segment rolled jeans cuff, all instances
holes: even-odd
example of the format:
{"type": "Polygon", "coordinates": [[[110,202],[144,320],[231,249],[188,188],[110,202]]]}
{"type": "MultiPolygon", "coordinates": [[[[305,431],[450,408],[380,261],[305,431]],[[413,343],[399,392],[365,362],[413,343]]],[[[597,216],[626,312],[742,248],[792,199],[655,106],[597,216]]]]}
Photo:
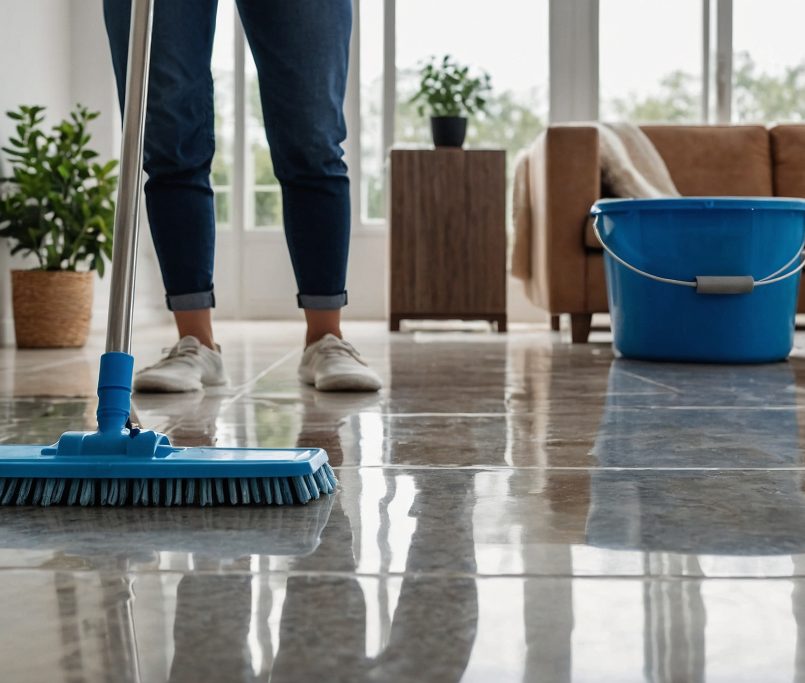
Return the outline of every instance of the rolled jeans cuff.
{"type": "Polygon", "coordinates": [[[303,309],[320,310],[334,310],[339,309],[347,305],[348,301],[347,291],[333,295],[315,295],[297,294],[298,307],[303,309]]]}
{"type": "Polygon", "coordinates": [[[215,301],[214,290],[203,292],[199,292],[177,295],[166,295],[166,300],[167,308],[171,311],[185,311],[215,308],[215,301]]]}

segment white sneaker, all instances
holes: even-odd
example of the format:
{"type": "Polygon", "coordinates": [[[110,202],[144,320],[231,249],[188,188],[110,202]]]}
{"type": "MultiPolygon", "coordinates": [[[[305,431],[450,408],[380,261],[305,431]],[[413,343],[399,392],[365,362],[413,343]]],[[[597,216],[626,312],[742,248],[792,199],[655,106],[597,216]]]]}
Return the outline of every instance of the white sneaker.
{"type": "Polygon", "coordinates": [[[206,386],[217,386],[225,384],[227,380],[219,347],[213,350],[200,343],[195,337],[185,336],[157,363],[142,370],[136,374],[133,389],[138,392],[187,392],[199,390],[206,386]]]}
{"type": "Polygon", "coordinates": [[[318,391],[378,391],[382,385],[380,378],[363,360],[355,348],[345,341],[332,334],[327,334],[320,340],[307,347],[303,353],[298,372],[300,380],[315,387],[318,391]]]}

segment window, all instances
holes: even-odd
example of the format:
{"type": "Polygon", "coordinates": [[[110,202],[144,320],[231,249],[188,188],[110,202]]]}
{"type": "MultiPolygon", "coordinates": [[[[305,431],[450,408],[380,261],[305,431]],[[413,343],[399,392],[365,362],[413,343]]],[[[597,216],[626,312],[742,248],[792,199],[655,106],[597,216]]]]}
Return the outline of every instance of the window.
{"type": "Polygon", "coordinates": [[[600,112],[602,120],[628,120],[638,122],[664,122],[683,123],[700,121],[706,118],[702,109],[703,41],[703,0],[678,0],[660,3],[641,0],[601,0],[599,7],[599,48],[600,112]]]}
{"type": "Polygon", "coordinates": [[[749,0],[733,0],[733,40],[732,117],[735,122],[751,122],[802,121],[805,116],[805,43],[802,39],[802,27],[805,22],[805,4],[800,0],[766,0],[760,3],[749,0]]]}
{"type": "MultiPolygon", "coordinates": [[[[469,147],[487,147],[504,149],[507,153],[507,177],[510,185],[517,154],[532,143],[548,122],[548,87],[549,27],[548,0],[498,0],[492,4],[486,0],[403,0],[396,5],[396,87],[395,142],[416,145],[432,145],[429,118],[418,116],[416,108],[410,101],[419,86],[418,72],[423,63],[433,57],[440,58],[448,54],[475,73],[486,71],[491,77],[492,91],[487,103],[488,113],[469,117],[466,141],[469,147]]],[[[511,231],[511,212],[507,211],[507,229],[511,231]]]]}
{"type": "Polygon", "coordinates": [[[245,65],[246,115],[245,130],[247,175],[245,180],[247,189],[245,219],[245,229],[279,229],[283,225],[280,187],[275,175],[265,132],[256,67],[250,51],[246,46],[245,65]]]}
{"type": "Polygon", "coordinates": [[[472,117],[467,134],[467,145],[502,148],[506,150],[510,169],[517,153],[531,143],[548,121],[548,0],[501,0],[491,3],[486,0],[405,0],[397,3],[396,32],[397,96],[395,137],[398,142],[430,145],[431,138],[428,120],[419,117],[409,101],[418,86],[418,69],[422,62],[433,56],[451,55],[460,62],[490,73],[493,91],[488,104],[489,116],[472,117]]]}
{"type": "Polygon", "coordinates": [[[239,25],[233,0],[221,0],[218,5],[216,33],[213,51],[212,67],[215,86],[215,119],[216,155],[213,162],[212,177],[216,206],[216,218],[219,229],[231,230],[233,219],[233,204],[241,201],[244,208],[241,229],[247,230],[282,227],[282,211],[279,185],[274,173],[265,134],[255,65],[239,25]],[[244,172],[242,184],[235,184],[235,166],[243,163],[244,172]],[[236,150],[236,127],[241,127],[244,147],[236,150]],[[238,101],[241,97],[244,103],[242,123],[238,121],[238,101]],[[243,80],[237,78],[236,64],[243,64],[243,80]]]}

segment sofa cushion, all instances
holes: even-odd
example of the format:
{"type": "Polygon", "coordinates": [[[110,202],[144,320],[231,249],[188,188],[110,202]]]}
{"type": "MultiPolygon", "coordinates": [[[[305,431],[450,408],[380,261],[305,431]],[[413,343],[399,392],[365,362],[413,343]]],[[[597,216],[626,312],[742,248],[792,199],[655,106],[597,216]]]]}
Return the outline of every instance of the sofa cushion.
{"type": "Polygon", "coordinates": [[[775,196],[800,197],[805,197],[805,125],[780,125],[773,127],[770,131],[770,137],[774,176],[774,192],[775,196]]]}
{"type": "Polygon", "coordinates": [[[771,196],[773,192],[772,164],[768,129],[761,126],[643,126],[643,130],[656,147],[663,158],[680,193],[686,196],[771,196]]]}

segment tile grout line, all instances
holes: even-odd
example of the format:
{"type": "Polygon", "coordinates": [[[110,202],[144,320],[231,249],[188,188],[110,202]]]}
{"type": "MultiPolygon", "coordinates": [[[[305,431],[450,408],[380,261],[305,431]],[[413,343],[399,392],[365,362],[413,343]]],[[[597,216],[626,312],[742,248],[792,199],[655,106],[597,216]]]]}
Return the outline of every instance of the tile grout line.
{"type": "MultiPolygon", "coordinates": [[[[0,567],[0,573],[66,573],[82,575],[120,575],[163,576],[167,575],[220,576],[276,576],[310,578],[400,579],[485,580],[503,579],[508,580],[584,580],[607,581],[659,581],[679,583],[694,581],[804,581],[805,574],[777,575],[724,575],[712,576],[669,574],[565,574],[511,573],[489,574],[473,572],[445,571],[360,572],[331,570],[283,570],[273,569],[265,572],[242,570],[188,570],[177,568],[155,569],[135,569],[115,570],[102,567],[77,569],[53,567],[0,567]]],[[[260,555],[267,557],[277,557],[268,555],[260,555]]]]}
{"type": "MultiPolygon", "coordinates": [[[[801,408],[797,406],[697,406],[665,406],[648,405],[644,406],[614,407],[609,408],[610,412],[619,413],[626,413],[652,411],[728,411],[745,412],[749,411],[764,412],[780,412],[784,411],[801,412],[801,408]]],[[[412,418],[450,418],[454,417],[491,418],[521,418],[539,416],[549,416],[552,411],[546,411],[506,412],[497,411],[493,412],[379,412],[378,415],[382,418],[393,418],[397,419],[412,418]]]]}
{"type": "Polygon", "coordinates": [[[249,389],[255,385],[258,381],[282,365],[291,358],[299,354],[298,350],[295,349],[282,356],[252,378],[234,388],[235,393],[222,401],[222,404],[227,406],[232,404],[247,394],[249,389]]]}
{"type": "Polygon", "coordinates": [[[17,374],[29,374],[67,365],[83,360],[84,359],[78,356],[60,360],[31,367],[19,368],[15,366],[4,368],[0,368],[0,374],[14,371],[17,374]]]}

